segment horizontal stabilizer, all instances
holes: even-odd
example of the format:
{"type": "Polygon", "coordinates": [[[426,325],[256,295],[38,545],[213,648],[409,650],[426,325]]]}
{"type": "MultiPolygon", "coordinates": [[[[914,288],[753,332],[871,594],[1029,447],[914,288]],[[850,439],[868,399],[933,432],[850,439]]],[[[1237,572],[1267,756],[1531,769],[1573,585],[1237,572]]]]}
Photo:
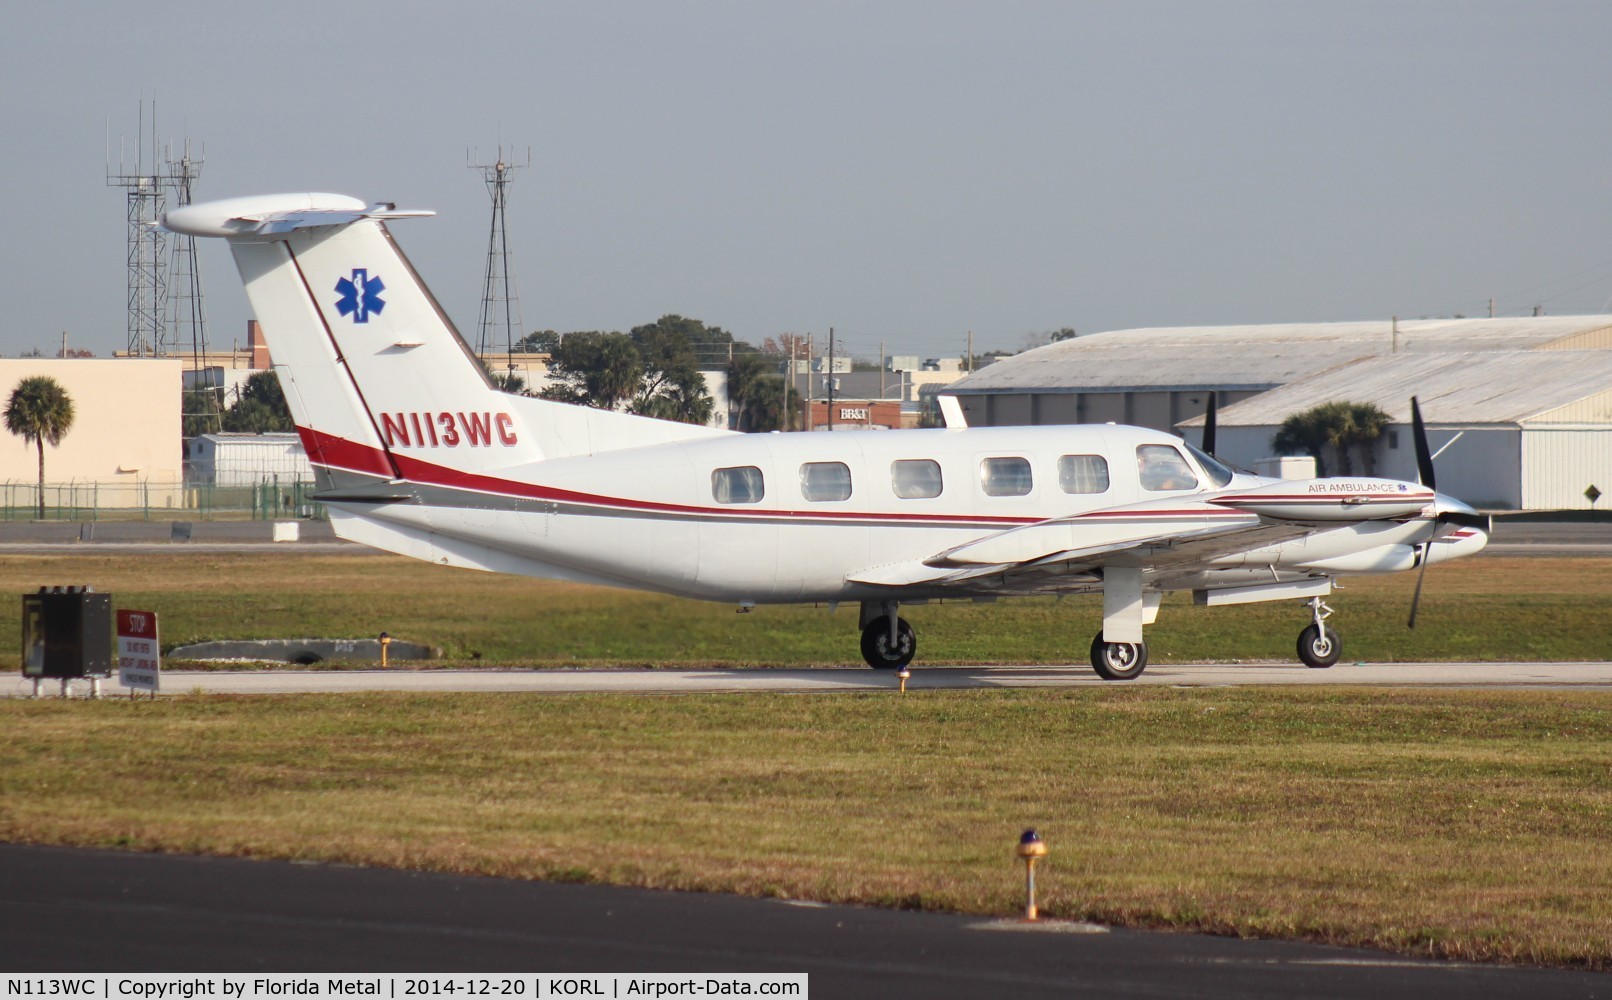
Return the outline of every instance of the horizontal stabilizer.
{"type": "Polygon", "coordinates": [[[428,210],[400,210],[392,203],[369,204],[347,196],[321,193],[250,196],[181,206],[165,213],[158,221],[162,228],[179,234],[208,237],[274,237],[309,228],[347,225],[365,219],[379,220],[428,217],[436,214],[428,210]]]}

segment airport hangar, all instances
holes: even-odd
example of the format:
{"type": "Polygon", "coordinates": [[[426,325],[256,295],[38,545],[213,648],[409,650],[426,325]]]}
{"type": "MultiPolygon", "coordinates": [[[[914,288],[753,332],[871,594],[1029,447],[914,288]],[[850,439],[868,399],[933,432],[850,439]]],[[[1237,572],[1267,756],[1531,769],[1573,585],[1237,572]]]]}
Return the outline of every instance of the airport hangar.
{"type": "Polygon", "coordinates": [[[1440,490],[1484,506],[1502,509],[1588,508],[1587,487],[1612,492],[1612,316],[1566,316],[1290,324],[1124,330],[1073,338],[996,362],[950,386],[971,426],[1114,422],[1178,431],[1198,442],[1209,391],[1218,392],[1218,454],[1249,469],[1274,454],[1269,441],[1287,416],[1333,400],[1376,403],[1393,421],[1375,449],[1377,474],[1414,480],[1416,462],[1409,444],[1409,397],[1419,396],[1435,451],[1465,431],[1439,459],[1440,490]]]}

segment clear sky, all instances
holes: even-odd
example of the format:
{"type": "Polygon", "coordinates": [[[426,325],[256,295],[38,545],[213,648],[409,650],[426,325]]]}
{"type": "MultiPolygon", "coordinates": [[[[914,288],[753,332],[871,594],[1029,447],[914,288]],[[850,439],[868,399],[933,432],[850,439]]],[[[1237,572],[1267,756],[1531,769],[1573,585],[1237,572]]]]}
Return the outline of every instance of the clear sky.
{"type": "MultiPolygon", "coordinates": [[[[531,147],[532,166],[517,176],[508,217],[527,329],[625,329],[675,311],[756,341],[783,332],[837,333],[857,353],[959,354],[970,330],[977,349],[1018,346],[1028,334],[1072,325],[1083,333],[1138,326],[1484,314],[1492,295],[1501,314],[1606,312],[1612,307],[1612,3],[1591,2],[947,2],[611,2],[114,2],[8,3],[0,17],[0,131],[6,194],[0,354],[69,344],[105,354],[126,344],[126,237],[124,193],[104,184],[108,120],[114,169],[122,134],[131,167],[141,101],[155,98],[160,136],[206,145],[198,198],[321,189],[439,211],[437,219],[395,224],[394,231],[463,332],[475,334],[490,203],[466,153],[531,147]]],[[[222,347],[242,337],[248,310],[226,250],[211,240],[201,250],[211,338],[222,347]]]]}

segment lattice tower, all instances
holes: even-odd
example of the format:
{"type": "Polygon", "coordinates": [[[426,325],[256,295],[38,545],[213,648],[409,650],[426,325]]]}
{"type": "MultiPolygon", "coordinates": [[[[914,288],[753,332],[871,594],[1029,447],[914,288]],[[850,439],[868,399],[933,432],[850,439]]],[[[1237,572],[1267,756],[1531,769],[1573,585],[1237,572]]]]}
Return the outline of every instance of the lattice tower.
{"type": "MultiPolygon", "coordinates": [[[[188,387],[183,400],[183,433],[186,438],[221,431],[222,388],[208,381],[206,320],[195,236],[171,234],[171,260],[168,285],[168,336],[175,355],[188,351],[191,359],[188,387]]],[[[177,160],[170,149],[166,161],[166,180],[179,206],[191,205],[193,184],[199,179],[205,155],[193,156],[188,138],[177,160]]]]}
{"type": "Polygon", "coordinates": [[[525,164],[510,163],[500,144],[496,163],[469,163],[469,168],[481,170],[492,204],[487,256],[478,329],[477,354],[483,357],[500,350],[507,355],[525,335],[512,267],[506,218],[509,190],[516,170],[530,166],[530,152],[525,164]]]}
{"type": "Polygon", "coordinates": [[[166,234],[154,224],[165,208],[166,180],[157,170],[155,109],[152,114],[151,149],[152,173],[145,172],[144,105],[142,101],[139,137],[136,141],[134,173],[127,172],[121,141],[118,172],[112,172],[108,150],[107,185],[125,188],[127,196],[127,354],[138,357],[157,356],[166,352],[167,272],[169,261],[166,234]]]}

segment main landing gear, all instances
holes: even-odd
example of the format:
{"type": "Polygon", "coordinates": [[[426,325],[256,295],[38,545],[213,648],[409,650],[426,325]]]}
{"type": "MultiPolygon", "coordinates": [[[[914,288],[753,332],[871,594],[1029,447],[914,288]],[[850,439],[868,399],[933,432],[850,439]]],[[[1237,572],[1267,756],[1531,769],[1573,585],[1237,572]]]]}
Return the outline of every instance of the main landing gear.
{"type": "Polygon", "coordinates": [[[1297,645],[1297,653],[1301,661],[1311,668],[1327,668],[1333,666],[1340,659],[1342,652],[1341,638],[1337,632],[1326,625],[1325,621],[1334,611],[1317,596],[1307,601],[1314,621],[1300,633],[1297,645]]]}
{"type": "Polygon", "coordinates": [[[865,662],[874,669],[898,669],[909,665],[916,652],[916,636],[911,624],[897,616],[898,601],[864,602],[861,607],[861,649],[865,662]]]}

